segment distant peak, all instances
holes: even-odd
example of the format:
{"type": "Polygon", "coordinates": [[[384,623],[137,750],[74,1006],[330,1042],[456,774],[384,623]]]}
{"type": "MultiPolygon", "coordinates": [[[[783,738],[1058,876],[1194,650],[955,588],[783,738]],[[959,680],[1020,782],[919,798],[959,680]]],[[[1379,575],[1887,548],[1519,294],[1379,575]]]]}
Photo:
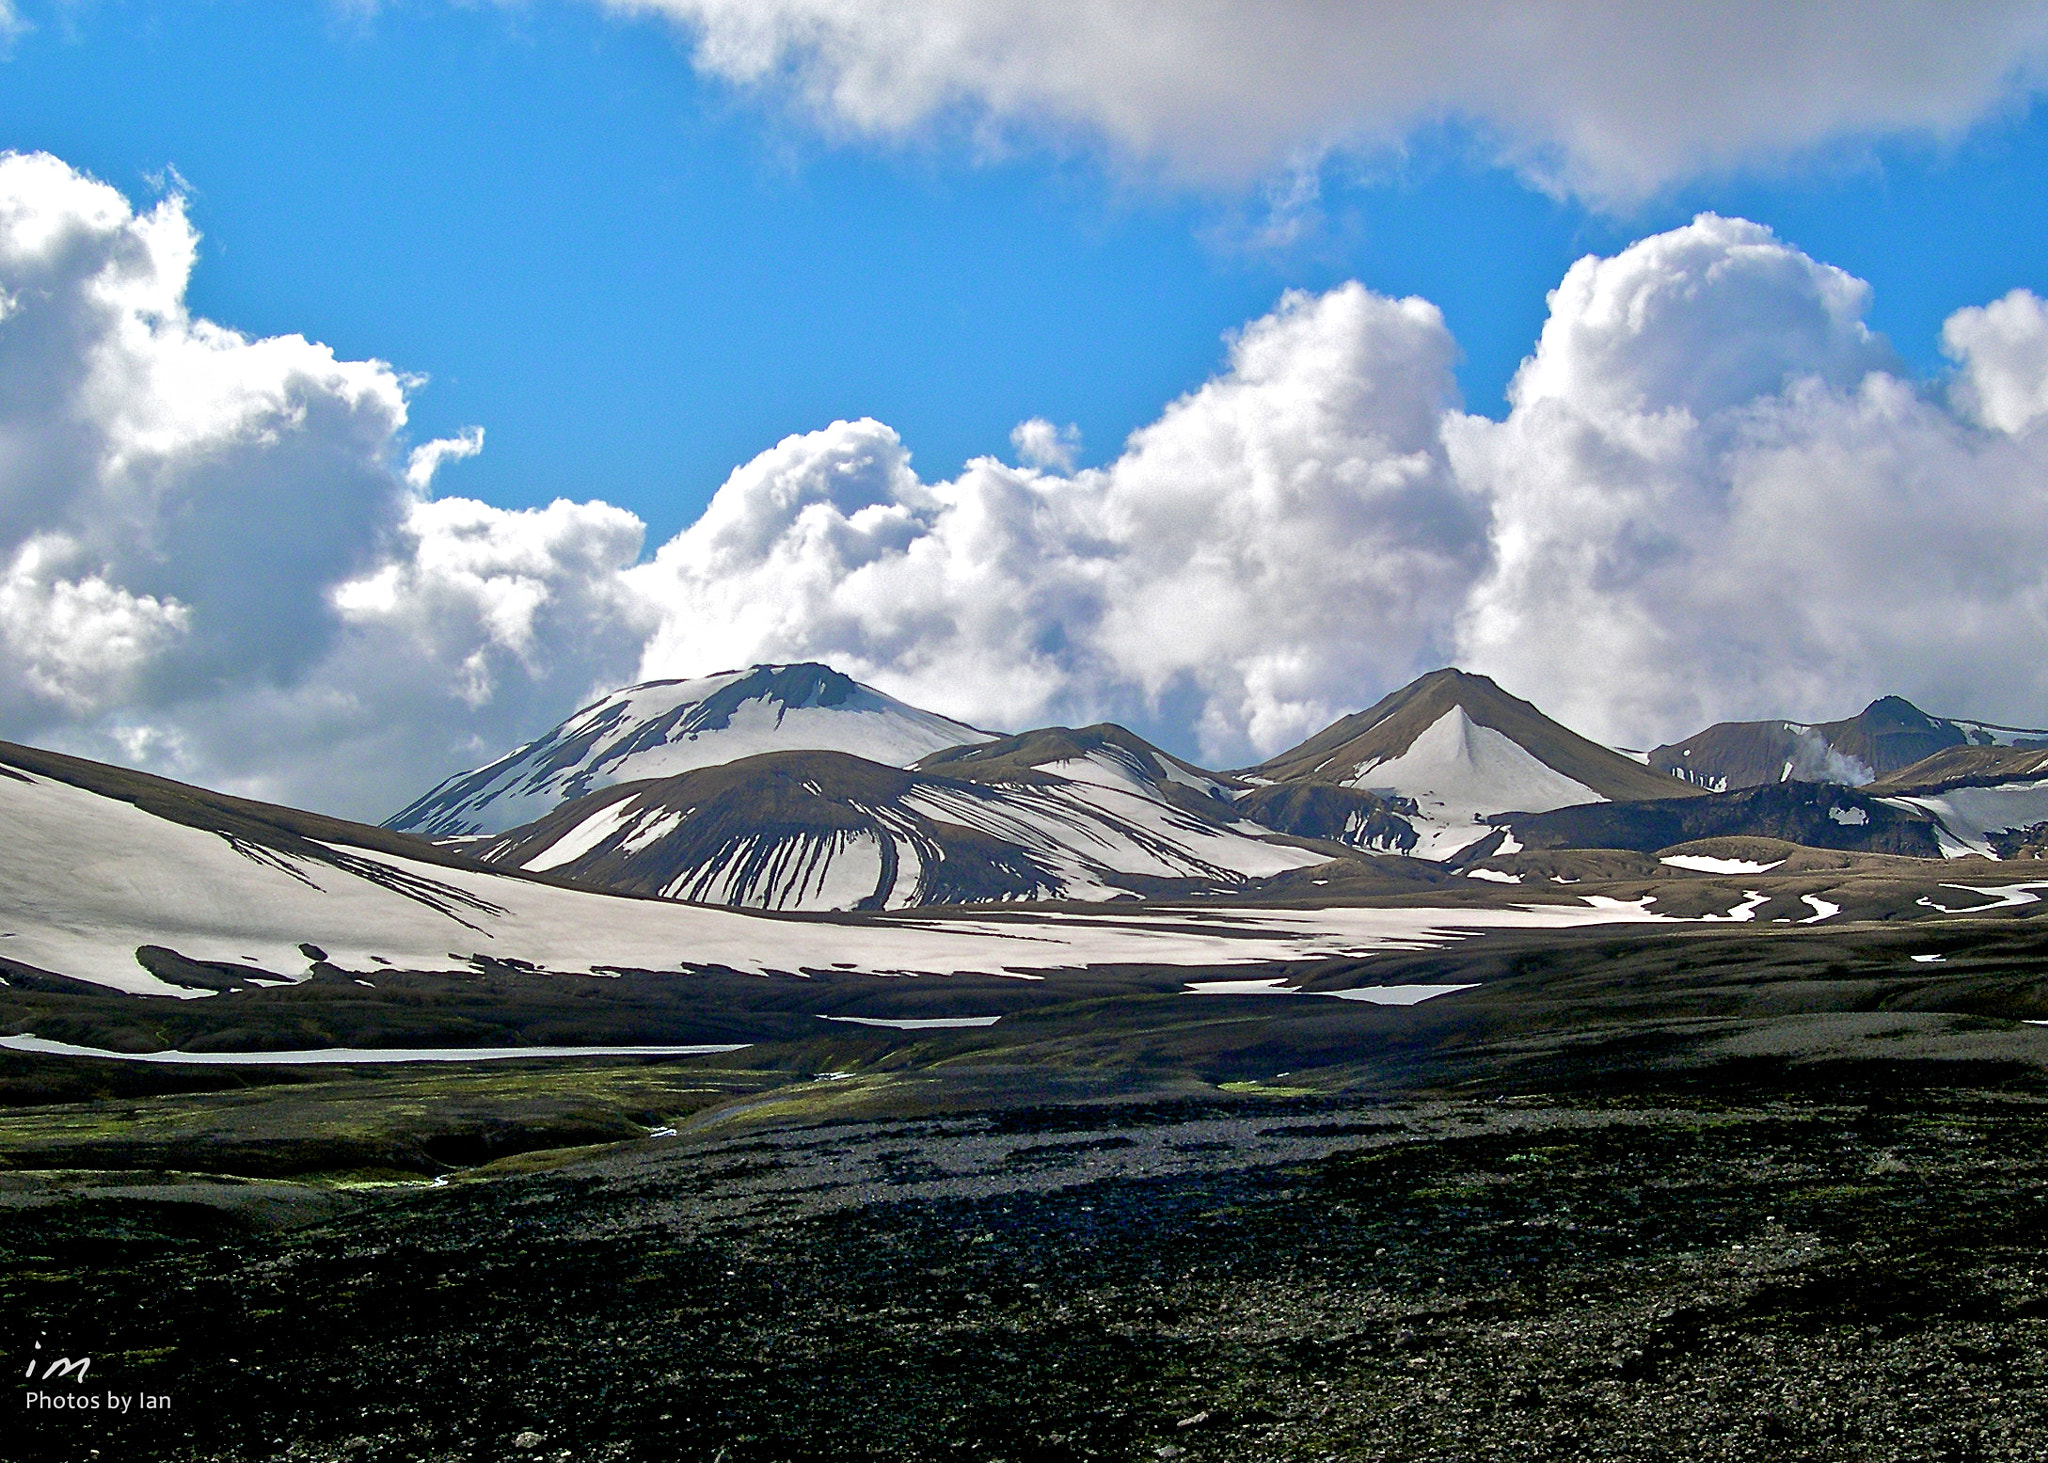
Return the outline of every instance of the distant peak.
{"type": "Polygon", "coordinates": [[[1407,695],[1420,695],[1432,692],[1446,691],[1457,697],[1470,696],[1480,698],[1509,696],[1493,679],[1483,674],[1468,672],[1456,667],[1444,667],[1418,677],[1404,689],[1407,695]]]}
{"type": "Polygon", "coordinates": [[[1860,715],[1862,719],[1920,727],[1931,725],[1932,718],[1904,698],[1896,695],[1888,695],[1871,702],[1860,715]]]}

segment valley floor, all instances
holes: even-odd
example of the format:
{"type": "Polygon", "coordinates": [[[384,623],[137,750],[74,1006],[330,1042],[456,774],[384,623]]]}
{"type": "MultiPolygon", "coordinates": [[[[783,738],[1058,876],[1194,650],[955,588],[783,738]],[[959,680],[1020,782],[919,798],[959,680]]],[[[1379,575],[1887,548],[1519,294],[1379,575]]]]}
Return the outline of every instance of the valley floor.
{"type": "MultiPolygon", "coordinates": [[[[1993,919],[1889,928],[1539,931],[1378,959],[1377,979],[1480,983],[1420,1006],[1178,993],[1188,971],[1077,974],[1033,984],[900,982],[926,1017],[1014,990],[1031,1001],[994,1027],[905,1031],[817,1021],[818,986],[748,977],[761,1014],[747,1051],[698,1057],[341,1070],[173,1067],[0,1052],[0,1350],[22,1388],[0,1452],[28,1463],[61,1460],[613,1460],[1441,1460],[2033,1460],[2048,1455],[2048,1027],[2048,926],[1993,919]],[[118,1413],[27,1406],[36,1393],[167,1399],[118,1413]],[[31,1357],[86,1356],[88,1381],[19,1381],[31,1357]]],[[[417,1032],[466,1023],[512,976],[361,986],[306,986],[218,1003],[224,1041],[262,1011],[312,1046],[413,1015],[417,1032]]],[[[137,1009],[198,1021],[215,1002],[156,1003],[68,989],[0,992],[0,1016],[120,1044],[137,1009]]],[[[688,1028],[687,977],[529,986],[529,1037],[565,1002],[629,1036],[628,1005],[688,1028]]],[[[1296,978],[1356,984],[1343,962],[1296,978]]]]}
{"type": "Polygon", "coordinates": [[[1298,1098],[1014,1108],[984,1115],[785,1126],[649,1142],[582,1167],[363,1199],[312,1223],[278,1229],[165,1188],[11,1204],[2,1214],[11,1356],[25,1352],[24,1319],[95,1343],[95,1383],[172,1399],[160,1414],[31,1416],[8,1447],[15,1457],[214,1459],[1443,1459],[2038,1459],[2048,1447],[2048,1110],[2040,1093],[1954,1089],[1753,1093],[1705,1084],[1659,1093],[1349,1104],[1298,1098]]]}

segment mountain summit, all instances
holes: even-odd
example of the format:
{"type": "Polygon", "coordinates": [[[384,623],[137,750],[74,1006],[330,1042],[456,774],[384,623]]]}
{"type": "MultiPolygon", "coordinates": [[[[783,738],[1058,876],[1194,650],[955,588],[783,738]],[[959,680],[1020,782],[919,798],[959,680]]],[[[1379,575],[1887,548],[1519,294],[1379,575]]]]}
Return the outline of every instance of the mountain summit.
{"type": "Polygon", "coordinates": [[[1656,747],[1650,754],[1650,766],[1712,790],[1722,791],[1790,780],[1860,786],[1889,777],[1945,749],[1969,747],[2048,748],[2048,732],[1930,716],[1900,696],[1880,697],[1855,716],[1827,723],[1806,724],[1783,720],[1719,723],[1679,743],[1656,747]]]}
{"type": "Polygon", "coordinates": [[[1587,803],[1687,796],[1688,787],[1569,730],[1485,677],[1449,668],[1429,673],[1366,710],[1344,717],[1310,739],[1243,774],[1251,781],[1332,784],[1377,794],[1398,808],[1403,800],[1416,806],[1410,817],[1421,840],[1415,851],[1426,857],[1446,857],[1491,831],[1486,819],[1507,812],[1540,812],[1587,803]]]}
{"type": "Polygon", "coordinates": [[[385,827],[437,837],[500,833],[544,816],[565,802],[620,782],[667,777],[772,751],[838,751],[890,766],[906,766],[937,750],[991,740],[991,734],[895,699],[819,663],[756,666],[695,679],[653,681],[623,688],[572,715],[552,730],[485,766],[450,778],[387,820],[385,827]]]}
{"type": "Polygon", "coordinates": [[[934,754],[907,770],[836,752],[784,750],[665,778],[620,783],[565,805],[545,818],[475,847],[477,857],[502,866],[559,875],[608,890],[777,910],[858,910],[1026,899],[1096,900],[1237,887],[1252,880],[1327,861],[1331,852],[1304,847],[1238,817],[1226,783],[1168,755],[1120,726],[1055,727],[934,754]]]}

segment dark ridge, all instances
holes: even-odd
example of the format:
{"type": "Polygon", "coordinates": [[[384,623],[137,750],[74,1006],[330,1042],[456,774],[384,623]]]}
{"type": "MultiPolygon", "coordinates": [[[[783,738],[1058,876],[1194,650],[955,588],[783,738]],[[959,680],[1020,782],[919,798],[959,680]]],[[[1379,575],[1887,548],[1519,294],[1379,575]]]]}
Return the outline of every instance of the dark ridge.
{"type": "Polygon", "coordinates": [[[1416,812],[1412,800],[1401,798],[1387,799],[1370,792],[1324,783],[1290,783],[1255,787],[1240,795],[1233,806],[1241,816],[1279,832],[1366,848],[1389,848],[1405,853],[1413,849],[1419,839],[1404,815],[1416,812]]]}
{"type": "Polygon", "coordinates": [[[1165,781],[1165,767],[1170,763],[1200,775],[1228,782],[1226,778],[1175,758],[1123,726],[1112,723],[1099,723],[1081,728],[1054,726],[933,752],[914,764],[921,770],[937,771],[944,775],[979,781],[1033,780],[1037,769],[1049,763],[1078,759],[1105,749],[1121,754],[1150,780],[1165,781]]]}
{"type": "Polygon", "coordinates": [[[1878,781],[1889,781],[1950,749],[1980,748],[1991,753],[2048,747],[2048,736],[2018,737],[2011,749],[1990,745],[1991,730],[2019,733],[2028,729],[1963,724],[1925,713],[1901,696],[1879,697],[1856,716],[1799,729],[1784,720],[1718,723],[1678,743],[1657,747],[1649,754],[1652,767],[1707,786],[1720,781],[1728,791],[1780,781],[1841,782],[1846,769],[1838,759],[1852,759],[1878,781]]]}
{"type": "Polygon", "coordinates": [[[1925,813],[1894,808],[1864,794],[1831,784],[1787,782],[1681,800],[1590,804],[1504,820],[1528,849],[1616,849],[1652,852],[1701,839],[1725,837],[1763,837],[1823,849],[1932,858],[1941,856],[1934,819],[1925,813]]]}

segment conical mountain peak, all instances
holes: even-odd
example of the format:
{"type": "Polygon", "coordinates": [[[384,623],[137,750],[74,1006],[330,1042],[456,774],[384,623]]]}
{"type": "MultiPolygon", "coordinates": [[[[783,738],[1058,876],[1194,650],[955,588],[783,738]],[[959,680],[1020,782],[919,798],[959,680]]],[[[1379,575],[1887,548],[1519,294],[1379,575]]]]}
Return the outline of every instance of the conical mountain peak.
{"type": "Polygon", "coordinates": [[[1592,802],[1686,796],[1687,787],[1573,732],[1482,675],[1447,667],[1430,673],[1244,774],[1254,781],[1331,783],[1414,803],[1425,855],[1442,856],[1488,833],[1488,819],[1507,812],[1534,812],[1592,802]]]}

